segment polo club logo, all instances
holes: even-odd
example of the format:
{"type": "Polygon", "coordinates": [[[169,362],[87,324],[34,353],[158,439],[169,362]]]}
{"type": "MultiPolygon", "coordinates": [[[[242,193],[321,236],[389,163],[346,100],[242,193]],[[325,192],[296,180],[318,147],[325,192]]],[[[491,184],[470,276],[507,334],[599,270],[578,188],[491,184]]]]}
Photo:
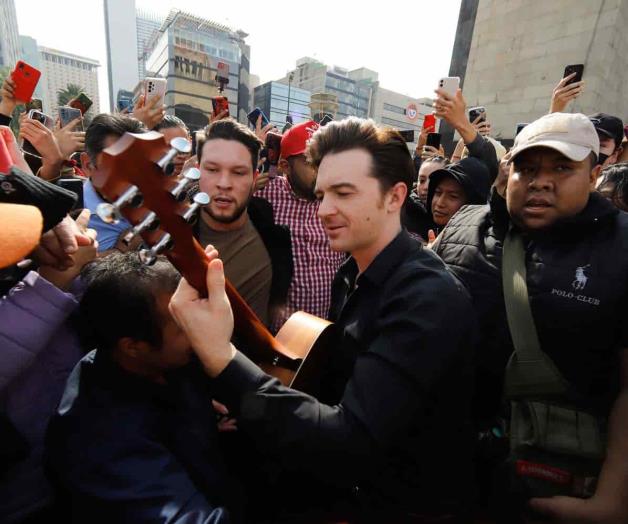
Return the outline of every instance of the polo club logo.
{"type": "Polygon", "coordinates": [[[583,290],[587,286],[588,278],[585,273],[585,270],[590,267],[590,263],[589,265],[579,267],[576,269],[574,281],[572,283],[572,287],[577,291],[583,290]]]}

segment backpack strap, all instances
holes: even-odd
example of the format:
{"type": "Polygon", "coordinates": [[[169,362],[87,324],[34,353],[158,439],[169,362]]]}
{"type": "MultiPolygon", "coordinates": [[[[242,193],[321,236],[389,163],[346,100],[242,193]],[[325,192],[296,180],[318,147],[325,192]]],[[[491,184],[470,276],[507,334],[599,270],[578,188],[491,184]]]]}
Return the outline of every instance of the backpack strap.
{"type": "Polygon", "coordinates": [[[506,367],[504,391],[507,398],[543,398],[559,396],[565,396],[569,390],[569,385],[551,359],[542,351],[529,302],[526,275],[525,247],[521,234],[511,228],[505,238],[503,246],[502,271],[503,289],[508,323],[514,347],[514,351],[506,367]]]}

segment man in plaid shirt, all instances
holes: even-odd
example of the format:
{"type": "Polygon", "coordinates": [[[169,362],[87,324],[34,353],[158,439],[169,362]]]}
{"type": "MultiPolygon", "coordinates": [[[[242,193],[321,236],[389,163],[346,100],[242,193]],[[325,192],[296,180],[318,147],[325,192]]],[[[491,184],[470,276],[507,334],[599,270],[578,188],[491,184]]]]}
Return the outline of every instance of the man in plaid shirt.
{"type": "Polygon", "coordinates": [[[294,272],[285,307],[273,313],[270,325],[276,332],[295,311],[302,311],[327,319],[331,296],[331,285],[335,274],[345,257],[343,253],[334,252],[330,249],[329,241],[318,215],[319,204],[314,195],[316,176],[315,170],[307,164],[305,157],[306,143],[319,126],[315,121],[309,121],[297,125],[288,130],[281,140],[281,155],[278,166],[284,176],[271,176],[266,186],[255,194],[270,202],[273,207],[275,223],[287,226],[290,230],[294,263],[294,272]]]}

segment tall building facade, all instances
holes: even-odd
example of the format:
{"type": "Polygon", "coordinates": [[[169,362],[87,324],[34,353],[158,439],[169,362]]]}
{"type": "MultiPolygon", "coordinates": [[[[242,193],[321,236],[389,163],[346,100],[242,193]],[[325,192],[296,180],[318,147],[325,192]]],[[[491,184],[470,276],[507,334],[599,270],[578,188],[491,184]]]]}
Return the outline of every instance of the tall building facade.
{"type": "Polygon", "coordinates": [[[313,58],[305,57],[298,60],[296,69],[288,73],[280,82],[285,84],[289,84],[313,93],[328,93],[336,96],[338,103],[336,118],[341,119],[351,116],[356,116],[364,118],[368,117],[371,98],[372,78],[356,78],[349,70],[336,66],[330,67],[313,58]]]}
{"type": "Polygon", "coordinates": [[[628,80],[628,35],[625,29],[628,23],[628,0],[593,0],[584,2],[531,0],[462,0],[460,15],[450,70],[451,76],[462,76],[464,95],[468,105],[485,105],[495,138],[509,142],[514,136],[517,123],[534,121],[548,111],[553,89],[561,78],[566,64],[584,64],[585,91],[576,101],[571,103],[568,110],[588,114],[600,111],[616,115],[624,119],[628,118],[628,99],[625,94],[628,80]]]}
{"type": "Polygon", "coordinates": [[[90,111],[94,114],[100,113],[100,105],[97,70],[100,65],[98,61],[46,47],[39,47],[44,87],[43,106],[46,113],[54,117],[57,115],[58,99],[59,91],[65,90],[69,84],[79,85],[94,103],[90,111]]]}
{"type": "Polygon", "coordinates": [[[152,50],[152,45],[155,40],[163,22],[164,18],[155,13],[142,9],[136,9],[136,16],[137,51],[138,65],[138,76],[140,80],[146,77],[146,61],[152,50]]]}
{"type": "Polygon", "coordinates": [[[14,0],[0,0],[0,67],[8,67],[12,69],[18,59],[20,51],[18,38],[19,36],[16,11],[15,8],[14,0]]]}
{"type": "Polygon", "coordinates": [[[424,116],[433,111],[431,98],[416,98],[381,87],[378,73],[366,68],[350,70],[336,66],[330,67],[313,58],[306,57],[298,60],[296,69],[292,70],[279,82],[311,92],[312,102],[310,106],[313,113],[331,113],[337,121],[352,116],[374,119],[378,123],[387,125],[402,130],[415,130],[415,143],[422,126],[424,116]]]}
{"type": "Polygon", "coordinates": [[[311,95],[309,91],[294,86],[290,86],[277,82],[268,82],[255,88],[254,93],[254,106],[259,107],[273,124],[282,129],[286,122],[286,116],[290,116],[294,124],[300,123],[311,119],[309,106],[311,95]]]}
{"type": "Polygon", "coordinates": [[[212,112],[212,97],[219,95],[219,85],[216,81],[218,62],[229,65],[229,81],[222,95],[228,98],[230,107],[230,114],[242,122],[246,122],[246,115],[250,108],[249,70],[250,58],[250,47],[245,43],[246,33],[235,31],[223,25],[177,10],[172,10],[162,25],[154,47],[146,63],[147,73],[167,79],[167,90],[165,100],[168,112],[180,117],[193,129],[198,129],[207,124],[207,115],[212,112]]]}
{"type": "Polygon", "coordinates": [[[138,59],[136,49],[138,39],[135,16],[135,0],[104,0],[105,37],[106,35],[110,108],[115,108],[117,93],[121,90],[131,90],[137,83],[139,79],[138,72],[138,59]]]}

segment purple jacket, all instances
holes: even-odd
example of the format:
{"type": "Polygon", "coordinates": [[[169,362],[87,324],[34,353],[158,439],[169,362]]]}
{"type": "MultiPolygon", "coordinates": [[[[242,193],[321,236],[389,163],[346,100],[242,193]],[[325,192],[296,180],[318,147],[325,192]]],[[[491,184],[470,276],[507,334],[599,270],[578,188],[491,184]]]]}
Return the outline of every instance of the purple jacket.
{"type": "Polygon", "coordinates": [[[26,438],[31,448],[29,457],[15,465],[0,483],[0,522],[12,522],[44,506],[51,500],[51,490],[43,474],[42,457],[45,432],[50,418],[55,410],[64,390],[66,380],[74,366],[82,357],[77,335],[65,325],[68,318],[79,304],[73,295],[62,291],[34,272],[30,272],[8,294],[0,299],[0,407],[20,433],[26,438]]]}

